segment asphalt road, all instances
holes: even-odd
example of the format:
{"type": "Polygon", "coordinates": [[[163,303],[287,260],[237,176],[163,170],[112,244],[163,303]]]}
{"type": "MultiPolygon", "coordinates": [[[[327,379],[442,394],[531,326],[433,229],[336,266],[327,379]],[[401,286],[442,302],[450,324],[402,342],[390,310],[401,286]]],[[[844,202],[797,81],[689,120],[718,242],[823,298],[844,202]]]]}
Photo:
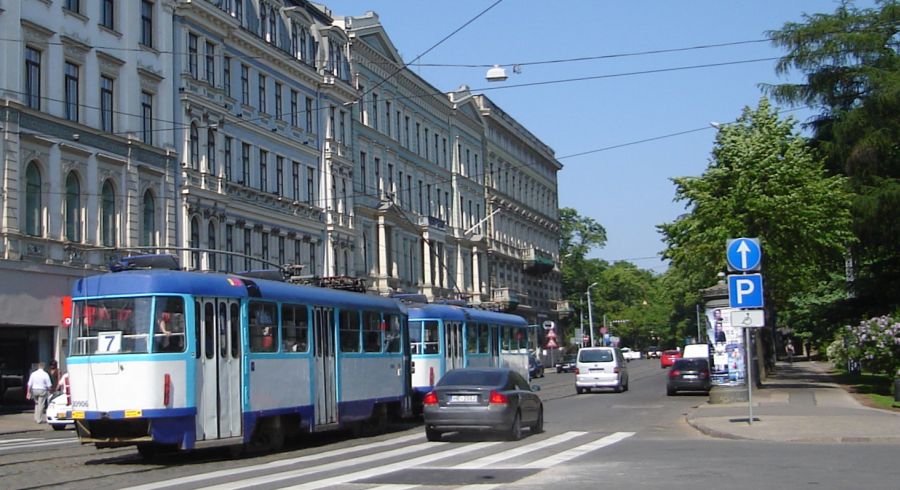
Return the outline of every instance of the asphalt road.
{"type": "Polygon", "coordinates": [[[895,447],[870,444],[792,444],[710,439],[685,424],[683,414],[695,404],[706,403],[706,396],[665,396],[665,372],[654,359],[630,362],[630,391],[622,393],[603,392],[575,395],[574,374],[547,371],[545,377],[535,380],[545,404],[545,431],[516,442],[454,435],[439,443],[426,442],[421,424],[395,426],[393,432],[375,437],[355,438],[348,434],[319,435],[293,444],[280,453],[233,459],[225,449],[202,450],[151,463],[141,460],[134,449],[99,450],[77,444],[71,431],[0,438],[0,485],[4,488],[63,488],[98,490],[108,488],[333,488],[395,490],[411,488],[532,488],[536,489],[701,488],[844,488],[900,489],[900,468],[895,447]]]}

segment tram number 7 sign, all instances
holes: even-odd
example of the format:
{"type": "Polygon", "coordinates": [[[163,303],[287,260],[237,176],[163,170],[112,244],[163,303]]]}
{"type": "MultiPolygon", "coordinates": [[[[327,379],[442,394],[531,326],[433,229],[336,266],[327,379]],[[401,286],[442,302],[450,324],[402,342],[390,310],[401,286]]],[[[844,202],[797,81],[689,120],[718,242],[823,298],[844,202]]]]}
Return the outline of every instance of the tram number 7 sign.
{"type": "Polygon", "coordinates": [[[761,274],[746,274],[742,275],[732,275],[728,276],[729,303],[731,308],[763,308],[764,304],[763,295],[763,282],[761,274]]]}

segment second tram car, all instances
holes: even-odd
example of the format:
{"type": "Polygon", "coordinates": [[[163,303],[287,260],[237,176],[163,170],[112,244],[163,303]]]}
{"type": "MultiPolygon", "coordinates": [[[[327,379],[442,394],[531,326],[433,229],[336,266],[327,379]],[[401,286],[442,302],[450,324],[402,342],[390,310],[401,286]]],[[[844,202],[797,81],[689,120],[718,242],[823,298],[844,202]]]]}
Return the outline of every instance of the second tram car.
{"type": "Polygon", "coordinates": [[[152,455],[162,449],[188,449],[207,444],[239,444],[277,450],[287,433],[331,429],[368,421],[380,424],[390,417],[408,415],[411,408],[411,356],[405,307],[398,301],[377,296],[284,283],[229,274],[162,270],[131,270],[82,278],[74,287],[69,359],[73,413],[80,441],[102,447],[136,445],[143,455],[152,455]]]}
{"type": "Polygon", "coordinates": [[[450,369],[467,367],[510,367],[528,380],[528,360],[531,344],[528,324],[521,316],[447,304],[425,304],[408,307],[409,331],[413,366],[412,385],[416,395],[416,406],[423,395],[432,390],[436,382],[450,369]]]}

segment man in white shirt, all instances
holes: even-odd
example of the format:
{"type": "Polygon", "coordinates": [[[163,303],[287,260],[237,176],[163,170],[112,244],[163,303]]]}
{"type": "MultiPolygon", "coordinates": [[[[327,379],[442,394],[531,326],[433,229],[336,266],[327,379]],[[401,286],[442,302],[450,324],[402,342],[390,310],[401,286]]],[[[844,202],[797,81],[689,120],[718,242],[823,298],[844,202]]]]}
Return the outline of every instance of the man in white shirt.
{"type": "Polygon", "coordinates": [[[33,400],[35,404],[34,413],[35,423],[42,424],[47,422],[46,411],[47,399],[53,386],[49,375],[44,369],[44,363],[41,362],[35,371],[31,373],[27,385],[27,397],[33,400]]]}

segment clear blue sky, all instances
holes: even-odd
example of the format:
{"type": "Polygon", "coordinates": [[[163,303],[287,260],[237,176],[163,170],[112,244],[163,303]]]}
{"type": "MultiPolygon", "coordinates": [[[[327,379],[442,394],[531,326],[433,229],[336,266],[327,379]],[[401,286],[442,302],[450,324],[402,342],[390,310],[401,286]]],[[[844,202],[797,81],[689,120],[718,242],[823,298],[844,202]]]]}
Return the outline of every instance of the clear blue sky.
{"type": "MultiPolygon", "coordinates": [[[[613,55],[766,39],[765,31],[782,27],[785,22],[802,20],[803,13],[833,13],[839,2],[824,0],[667,0],[637,1],[568,0],[562,1],[504,0],[420,59],[417,63],[452,65],[522,64],[521,72],[500,83],[485,81],[486,68],[419,66],[411,67],[438,89],[448,91],[466,83],[476,92],[483,92],[563,157],[696,129],[688,134],[560,159],[565,168],[558,175],[560,207],[570,207],[602,224],[608,232],[608,244],[590,255],[611,261],[629,260],[642,268],[663,272],[667,266],[656,257],[665,248],[655,225],[673,221],[686,210],[683,203],[675,203],[671,177],[700,175],[707,167],[715,131],[708,123],[733,121],[745,106],[756,106],[762,94],[758,84],[797,81],[800,74],[780,78],[774,71],[774,60],[690,69],[668,69],[778,57],[785,54],[767,42],[744,43],[732,46],[529,66],[529,62],[613,55]],[[519,87],[515,85],[603,76],[596,79],[519,87]]],[[[387,33],[407,64],[488,7],[497,0],[460,0],[452,2],[411,0],[343,0],[323,2],[337,16],[377,12],[387,33]]],[[[803,122],[812,114],[807,110],[788,113],[803,122]]],[[[859,7],[871,7],[875,1],[857,1],[859,7]]]]}

